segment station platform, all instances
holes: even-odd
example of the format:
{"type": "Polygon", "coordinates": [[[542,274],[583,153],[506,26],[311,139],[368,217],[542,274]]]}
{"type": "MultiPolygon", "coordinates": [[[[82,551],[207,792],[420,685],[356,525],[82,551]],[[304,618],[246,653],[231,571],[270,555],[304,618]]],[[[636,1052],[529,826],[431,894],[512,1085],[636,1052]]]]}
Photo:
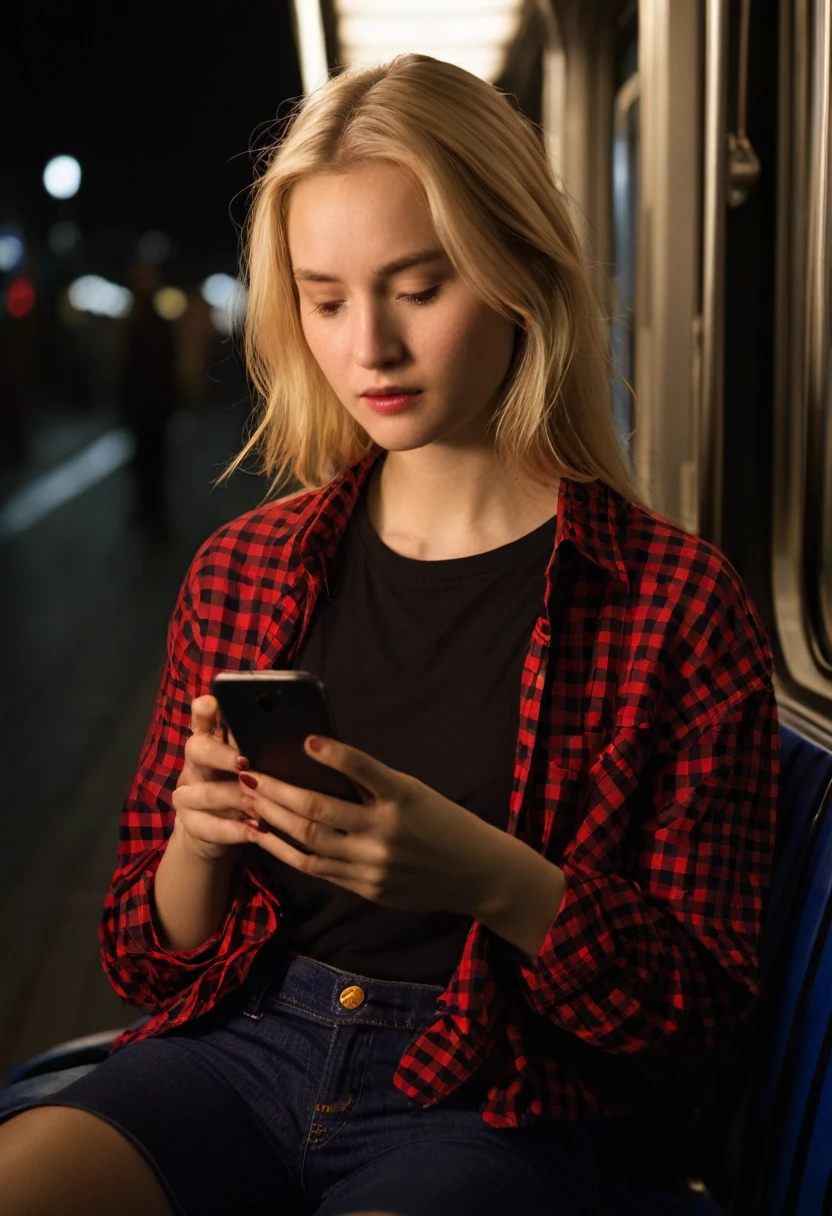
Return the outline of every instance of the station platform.
{"type": "Polygon", "coordinates": [[[76,415],[58,408],[41,415],[32,433],[27,466],[0,475],[0,625],[3,641],[0,747],[5,772],[0,855],[0,1076],[14,1064],[65,1039],[126,1024],[138,1015],[111,990],[99,962],[97,928],[107,884],[115,863],[119,815],[151,717],[163,665],[167,624],[179,587],[196,549],[216,527],[262,501],[267,483],[256,474],[238,471],[223,487],[211,485],[241,444],[249,407],[243,393],[236,400],[175,413],[169,421],[167,481],[171,511],[171,538],[163,547],[132,527],[133,489],[129,461],[118,462],[120,428],[117,416],[103,408],[76,415]],[[93,451],[108,453],[113,468],[73,495],[66,484],[93,451]],[[26,514],[27,505],[57,495],[58,506],[26,514]]]}

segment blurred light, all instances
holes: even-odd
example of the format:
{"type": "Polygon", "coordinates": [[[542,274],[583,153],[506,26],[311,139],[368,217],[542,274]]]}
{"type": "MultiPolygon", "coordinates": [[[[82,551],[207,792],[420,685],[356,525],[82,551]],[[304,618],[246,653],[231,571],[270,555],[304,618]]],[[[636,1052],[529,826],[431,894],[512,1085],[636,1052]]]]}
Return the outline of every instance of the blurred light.
{"type": "Polygon", "coordinates": [[[308,93],[325,83],[328,77],[328,67],[324,32],[319,0],[294,0],[295,25],[297,33],[297,43],[304,91],[308,93]]]}
{"type": "Polygon", "coordinates": [[[138,241],[136,251],[138,258],[142,261],[157,265],[163,262],[171,253],[171,241],[165,234],[157,230],[148,230],[138,241]]]}
{"type": "Polygon", "coordinates": [[[210,311],[210,319],[212,324],[217,332],[225,336],[229,334],[231,328],[229,315],[225,308],[213,307],[210,311]]]}
{"type": "Polygon", "coordinates": [[[399,0],[393,5],[387,0],[335,0],[340,60],[352,64],[373,64],[388,60],[397,54],[413,51],[451,62],[488,81],[495,81],[502,70],[508,49],[518,33],[522,11],[522,0],[399,0]]]}
{"type": "Polygon", "coordinates": [[[68,298],[73,307],[78,310],[115,318],[124,317],[129,313],[132,302],[132,294],[127,288],[110,282],[97,275],[85,275],[75,280],[68,288],[68,298]]]}
{"type": "Polygon", "coordinates": [[[32,283],[27,277],[21,277],[10,284],[6,297],[6,306],[9,314],[15,318],[22,318],[32,311],[35,301],[35,291],[32,283]]]}
{"type": "Polygon", "coordinates": [[[64,256],[72,252],[81,241],[81,231],[75,223],[69,220],[56,222],[50,229],[48,235],[48,243],[51,250],[56,256],[64,256]]]}
{"type": "Polygon", "coordinates": [[[81,179],[81,168],[79,163],[74,157],[63,155],[51,159],[46,165],[43,175],[43,183],[47,191],[53,198],[66,199],[73,197],[79,190],[81,179]]]}
{"type": "Polygon", "coordinates": [[[134,447],[132,436],[124,428],[116,428],[104,434],[78,455],[37,478],[10,498],[0,509],[0,540],[7,540],[31,528],[45,516],[99,482],[132,458],[134,447]]]}
{"type": "Polygon", "coordinates": [[[209,276],[204,280],[201,290],[202,298],[210,305],[217,307],[226,307],[238,282],[236,278],[224,273],[216,273],[209,276]]]}
{"type": "Polygon", "coordinates": [[[167,320],[176,320],[185,312],[187,305],[187,295],[180,289],[172,286],[168,286],[158,290],[154,295],[153,299],[154,307],[158,315],[167,320]]]}
{"type": "Polygon", "coordinates": [[[247,291],[239,280],[227,274],[218,273],[210,276],[204,281],[201,290],[202,298],[212,306],[210,316],[215,329],[225,336],[240,323],[245,315],[247,304],[247,291]]]}
{"type": "Polygon", "coordinates": [[[4,226],[0,231],[0,271],[7,272],[13,271],[20,267],[25,258],[25,246],[18,232],[10,226],[4,226]]]}

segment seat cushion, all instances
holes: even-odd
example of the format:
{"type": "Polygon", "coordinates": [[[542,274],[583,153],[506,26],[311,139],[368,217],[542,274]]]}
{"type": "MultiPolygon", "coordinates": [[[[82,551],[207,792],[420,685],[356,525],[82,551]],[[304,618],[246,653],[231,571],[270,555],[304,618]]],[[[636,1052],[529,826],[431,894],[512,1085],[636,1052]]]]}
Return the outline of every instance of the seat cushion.
{"type": "Polygon", "coordinates": [[[0,1119],[18,1108],[23,1108],[30,1103],[57,1092],[91,1071],[97,1064],[86,1064],[42,1074],[16,1082],[0,1089],[0,1119]]]}

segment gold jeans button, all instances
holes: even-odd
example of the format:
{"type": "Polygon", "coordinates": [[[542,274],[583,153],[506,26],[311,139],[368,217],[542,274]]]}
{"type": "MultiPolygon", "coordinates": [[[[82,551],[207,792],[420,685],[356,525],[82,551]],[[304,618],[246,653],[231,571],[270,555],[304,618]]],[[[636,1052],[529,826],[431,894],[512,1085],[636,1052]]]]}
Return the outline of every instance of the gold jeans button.
{"type": "Polygon", "coordinates": [[[342,991],[339,997],[340,1003],[345,1007],[351,1010],[357,1009],[365,1000],[365,991],[359,986],[349,986],[342,991]]]}

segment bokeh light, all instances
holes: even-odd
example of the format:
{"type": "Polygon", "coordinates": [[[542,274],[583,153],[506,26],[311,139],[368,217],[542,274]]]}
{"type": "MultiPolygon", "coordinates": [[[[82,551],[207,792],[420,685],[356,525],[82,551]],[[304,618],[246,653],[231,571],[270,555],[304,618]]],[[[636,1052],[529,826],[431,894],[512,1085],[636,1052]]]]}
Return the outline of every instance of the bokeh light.
{"type": "Polygon", "coordinates": [[[79,277],[68,288],[68,299],[76,310],[113,318],[125,317],[129,312],[132,304],[132,294],[127,288],[111,282],[100,276],[91,274],[79,277]]]}
{"type": "Polygon", "coordinates": [[[172,321],[178,319],[185,311],[187,307],[187,298],[185,292],[175,286],[167,286],[160,289],[154,294],[153,301],[154,307],[157,314],[167,320],[172,321]]]}
{"type": "Polygon", "coordinates": [[[222,308],[226,307],[238,282],[236,278],[224,273],[216,273],[207,277],[202,284],[201,293],[204,300],[213,307],[222,308]]]}
{"type": "Polygon", "coordinates": [[[30,279],[26,277],[20,277],[11,283],[6,294],[6,305],[8,313],[14,318],[22,318],[32,311],[35,301],[35,289],[30,279]]]}
{"type": "Polygon", "coordinates": [[[241,282],[232,276],[222,273],[216,273],[207,277],[202,285],[201,292],[203,299],[211,306],[210,319],[215,329],[223,335],[227,335],[241,324],[246,312],[247,302],[247,291],[241,282]]]}
{"type": "Polygon", "coordinates": [[[20,235],[15,229],[8,225],[0,228],[0,272],[12,272],[20,268],[25,259],[25,247],[20,235]]]}
{"type": "Polygon", "coordinates": [[[59,199],[67,199],[75,196],[79,190],[82,176],[79,162],[73,157],[66,155],[62,155],[52,158],[46,165],[43,175],[43,184],[48,193],[53,197],[59,199]]]}

